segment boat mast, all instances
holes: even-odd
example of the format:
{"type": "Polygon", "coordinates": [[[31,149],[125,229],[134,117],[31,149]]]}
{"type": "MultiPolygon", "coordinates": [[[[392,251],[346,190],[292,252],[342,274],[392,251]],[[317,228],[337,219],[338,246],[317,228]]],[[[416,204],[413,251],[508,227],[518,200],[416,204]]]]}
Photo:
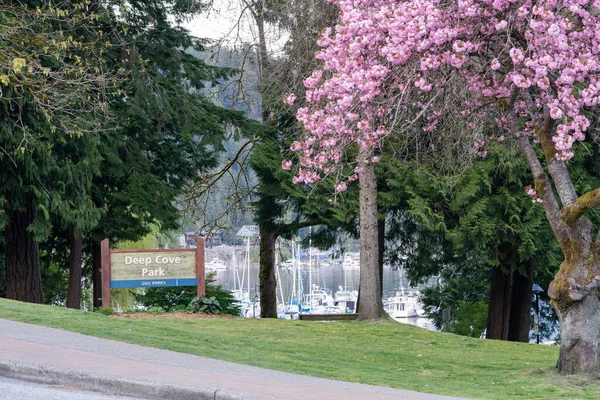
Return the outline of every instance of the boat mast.
{"type": "Polygon", "coordinates": [[[303,303],[303,290],[302,275],[300,266],[300,262],[301,246],[299,242],[298,245],[297,254],[297,258],[298,284],[298,298],[299,310],[303,309],[301,308],[303,303]]]}
{"type": "Polygon", "coordinates": [[[251,301],[250,292],[250,236],[248,236],[247,241],[247,269],[248,277],[247,275],[248,289],[248,300],[251,301]]]}
{"type": "MultiPolygon", "coordinates": [[[[313,287],[312,284],[312,244],[311,231],[311,227],[309,227],[309,291],[309,295],[312,294],[313,287]]],[[[312,296],[311,299],[312,301],[312,296]]]]}
{"type": "MultiPolygon", "coordinates": [[[[297,269],[295,253],[295,246],[292,238],[291,245],[291,251],[292,263],[293,273],[292,286],[292,290],[290,299],[290,303],[292,303],[296,294],[296,269],[297,269]]],[[[298,299],[295,304],[299,305],[298,299]]]]}

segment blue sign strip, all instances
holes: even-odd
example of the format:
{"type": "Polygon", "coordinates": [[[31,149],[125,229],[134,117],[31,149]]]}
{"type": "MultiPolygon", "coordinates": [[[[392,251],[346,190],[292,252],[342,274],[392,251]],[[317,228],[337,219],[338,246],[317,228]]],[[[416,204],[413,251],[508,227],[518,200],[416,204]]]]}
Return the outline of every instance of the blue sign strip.
{"type": "Polygon", "coordinates": [[[110,285],[111,288],[124,288],[147,287],[156,287],[179,286],[197,286],[198,282],[196,278],[182,278],[180,279],[167,279],[145,280],[111,280],[110,285]]]}

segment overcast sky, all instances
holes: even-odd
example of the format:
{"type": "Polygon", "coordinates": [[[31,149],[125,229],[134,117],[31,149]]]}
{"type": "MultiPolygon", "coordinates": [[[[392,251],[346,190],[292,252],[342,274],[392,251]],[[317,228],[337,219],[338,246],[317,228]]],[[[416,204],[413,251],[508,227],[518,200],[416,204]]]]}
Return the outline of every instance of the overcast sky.
{"type": "MultiPolygon", "coordinates": [[[[233,48],[239,45],[243,42],[248,43],[256,43],[258,42],[254,23],[249,12],[243,13],[243,9],[240,5],[241,1],[237,1],[215,0],[211,11],[191,21],[180,25],[190,30],[191,34],[197,37],[218,40],[222,40],[224,45],[228,47],[233,48]]],[[[272,55],[282,47],[283,41],[279,36],[275,29],[267,27],[266,33],[269,50],[272,55]]]]}

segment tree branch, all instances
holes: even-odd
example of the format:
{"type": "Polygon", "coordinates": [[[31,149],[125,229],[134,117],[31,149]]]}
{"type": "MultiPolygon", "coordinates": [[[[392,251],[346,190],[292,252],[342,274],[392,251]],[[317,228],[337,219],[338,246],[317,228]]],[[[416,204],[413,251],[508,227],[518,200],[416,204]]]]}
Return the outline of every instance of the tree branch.
{"type": "Polygon", "coordinates": [[[573,226],[587,211],[600,205],[600,188],[598,188],[584,194],[578,198],[572,206],[564,208],[561,213],[562,219],[568,226],[573,226]]]}
{"type": "Polygon", "coordinates": [[[529,141],[528,137],[521,133],[517,118],[513,109],[508,114],[508,119],[512,129],[518,136],[516,140],[518,146],[525,158],[535,180],[535,188],[539,196],[543,201],[543,206],[552,229],[556,237],[560,241],[569,239],[568,231],[561,217],[559,205],[554,195],[549,179],[545,173],[534,149],[529,141]]]}
{"type": "Polygon", "coordinates": [[[552,132],[554,125],[554,119],[550,117],[548,109],[544,110],[544,119],[535,116],[539,113],[539,109],[535,104],[528,90],[523,90],[522,93],[537,128],[536,132],[539,138],[548,167],[548,171],[553,181],[561,201],[564,207],[569,207],[575,204],[578,197],[567,168],[563,161],[555,159],[556,149],[552,140],[552,132]]]}

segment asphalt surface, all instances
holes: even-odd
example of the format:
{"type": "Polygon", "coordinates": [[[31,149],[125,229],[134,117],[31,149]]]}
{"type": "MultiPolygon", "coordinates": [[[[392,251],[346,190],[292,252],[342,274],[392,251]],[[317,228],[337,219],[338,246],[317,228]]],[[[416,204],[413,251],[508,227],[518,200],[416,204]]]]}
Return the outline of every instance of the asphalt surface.
{"type": "Polygon", "coordinates": [[[12,400],[16,399],[37,400],[139,400],[139,398],[118,396],[111,393],[101,394],[93,392],[79,390],[73,387],[62,385],[45,385],[36,383],[29,381],[12,379],[0,377],[0,400],[12,400]]]}
{"type": "MultiPolygon", "coordinates": [[[[454,398],[375,386],[351,383],[292,374],[202,357],[114,341],[33,325],[0,319],[0,376],[52,385],[65,385],[79,389],[152,399],[212,399],[284,399],[288,400],[303,399],[346,399],[385,400],[389,399],[440,400],[454,398]]],[[[20,395],[15,398],[29,398],[20,395]]]]}

